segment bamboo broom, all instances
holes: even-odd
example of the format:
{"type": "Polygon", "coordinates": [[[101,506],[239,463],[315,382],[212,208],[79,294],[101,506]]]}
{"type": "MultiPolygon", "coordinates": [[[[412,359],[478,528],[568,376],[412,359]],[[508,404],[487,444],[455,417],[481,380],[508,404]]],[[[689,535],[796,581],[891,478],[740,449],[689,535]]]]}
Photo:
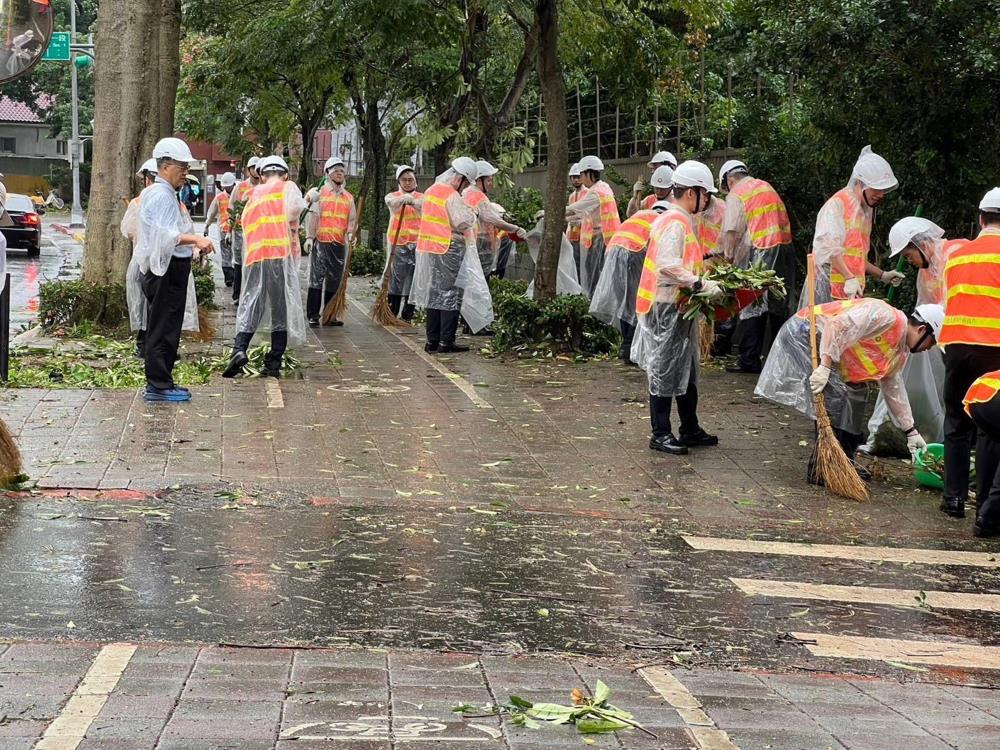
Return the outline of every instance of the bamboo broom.
{"type": "Polygon", "coordinates": [[[0,487],[6,487],[15,483],[22,474],[22,462],[19,450],[5,422],[0,418],[0,487]]]}
{"type": "Polygon", "coordinates": [[[322,312],[321,322],[326,326],[340,317],[346,308],[346,296],[350,271],[350,259],[359,240],[361,218],[365,200],[363,195],[357,204],[356,219],[352,241],[345,255],[345,264],[340,285],[336,294],[324,308],[322,312]]]}
{"type": "MultiPolygon", "coordinates": [[[[824,483],[826,487],[837,495],[861,502],[870,498],[868,488],[855,469],[851,458],[847,456],[835,436],[822,393],[813,396],[817,426],[817,440],[814,450],[814,462],[818,479],[824,483]]],[[[815,302],[815,267],[813,255],[809,254],[807,258],[807,276],[809,307],[809,322],[811,357],[813,369],[819,365],[817,341],[815,302]]]]}
{"type": "Polygon", "coordinates": [[[409,325],[394,314],[388,304],[388,291],[393,275],[393,266],[397,247],[407,207],[404,203],[400,212],[397,230],[390,246],[390,252],[379,292],[371,312],[371,317],[373,321],[384,326],[407,326],[409,325]]]}

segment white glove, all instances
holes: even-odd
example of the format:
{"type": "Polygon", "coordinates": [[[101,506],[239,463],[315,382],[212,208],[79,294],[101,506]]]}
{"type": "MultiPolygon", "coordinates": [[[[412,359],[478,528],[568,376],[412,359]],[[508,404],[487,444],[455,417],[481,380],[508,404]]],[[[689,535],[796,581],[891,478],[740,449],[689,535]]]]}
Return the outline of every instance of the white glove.
{"type": "Polygon", "coordinates": [[[711,299],[721,299],[725,294],[721,286],[717,281],[711,280],[703,280],[701,294],[707,295],[711,299]]]}
{"type": "Polygon", "coordinates": [[[518,227],[515,233],[518,238],[522,240],[526,239],[527,232],[523,227],[518,227]]]}
{"type": "Polygon", "coordinates": [[[859,297],[862,295],[861,283],[855,278],[850,278],[844,282],[844,292],[848,299],[852,298],[859,297]]]}
{"type": "Polygon", "coordinates": [[[831,374],[830,368],[820,365],[814,369],[809,378],[811,392],[815,395],[821,394],[828,382],[831,374]]]}
{"type": "Polygon", "coordinates": [[[884,271],[880,279],[885,283],[895,287],[900,286],[905,279],[905,274],[894,270],[889,271],[884,271]]]}
{"type": "Polygon", "coordinates": [[[412,194],[407,193],[403,195],[402,202],[406,205],[411,206],[415,204],[415,200],[412,194]]]}
{"type": "Polygon", "coordinates": [[[919,452],[927,448],[927,443],[918,432],[913,432],[913,434],[907,434],[907,446],[912,458],[915,458],[918,452],[919,452]]]}
{"type": "Polygon", "coordinates": [[[646,186],[644,180],[640,178],[640,179],[635,182],[633,186],[633,193],[639,194],[645,191],[646,186]]]}
{"type": "Polygon", "coordinates": [[[303,250],[303,255],[310,255],[314,243],[314,239],[308,238],[310,239],[306,239],[303,250]]]}

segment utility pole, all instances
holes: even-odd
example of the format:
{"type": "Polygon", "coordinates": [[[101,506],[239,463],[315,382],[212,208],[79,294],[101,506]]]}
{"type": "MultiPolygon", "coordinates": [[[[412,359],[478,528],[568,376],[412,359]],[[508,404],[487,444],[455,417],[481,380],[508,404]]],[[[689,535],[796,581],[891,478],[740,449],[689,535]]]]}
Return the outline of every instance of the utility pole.
{"type": "MultiPolygon", "coordinates": [[[[81,145],[79,134],[78,76],[75,62],[77,52],[71,51],[70,61],[71,73],[72,127],[70,150],[71,154],[72,184],[71,228],[80,228],[84,227],[83,214],[80,198],[80,157],[81,145]]],[[[76,44],[76,5],[75,0],[70,0],[70,39],[71,45],[76,44]]]]}

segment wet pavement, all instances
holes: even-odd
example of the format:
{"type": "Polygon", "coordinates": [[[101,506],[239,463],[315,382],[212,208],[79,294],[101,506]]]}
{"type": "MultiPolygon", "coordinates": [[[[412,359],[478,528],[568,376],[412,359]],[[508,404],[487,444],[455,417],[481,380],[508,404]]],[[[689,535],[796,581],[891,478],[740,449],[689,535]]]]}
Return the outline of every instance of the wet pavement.
{"type": "Polygon", "coordinates": [[[11,337],[32,326],[38,310],[38,289],[40,284],[50,280],[79,278],[82,248],[73,238],[55,230],[52,225],[59,223],[66,224],[67,216],[44,216],[41,251],[39,257],[29,258],[23,250],[9,249],[6,256],[7,271],[11,276],[11,310],[10,325],[11,337]]]}
{"type": "MultiPolygon", "coordinates": [[[[943,518],[933,493],[917,490],[904,464],[882,463],[869,504],[837,499],[802,482],[810,429],[805,420],[751,398],[753,380],[706,369],[699,412],[722,445],[675,458],[648,451],[644,375],[613,363],[425,356],[417,331],[387,332],[366,320],[368,282],[355,280],[346,327],[319,329],[296,354],[309,366],[282,381],[213,379],[186,405],[145,404],[135,391],[17,390],[2,394],[3,417],[18,438],[37,489],[0,499],[0,638],[13,642],[0,667],[0,747],[32,747],[42,732],[61,732],[97,669],[105,695],[72,747],[339,747],[584,747],[571,727],[525,730],[491,718],[463,719],[449,711],[455,703],[501,703],[511,691],[565,704],[569,689],[603,679],[658,739],[633,731],[594,738],[597,747],[800,748],[996,747],[1000,731],[1000,542],[972,540],[970,522],[943,518]]],[[[229,305],[218,315],[219,349],[233,330],[229,305]]]]}

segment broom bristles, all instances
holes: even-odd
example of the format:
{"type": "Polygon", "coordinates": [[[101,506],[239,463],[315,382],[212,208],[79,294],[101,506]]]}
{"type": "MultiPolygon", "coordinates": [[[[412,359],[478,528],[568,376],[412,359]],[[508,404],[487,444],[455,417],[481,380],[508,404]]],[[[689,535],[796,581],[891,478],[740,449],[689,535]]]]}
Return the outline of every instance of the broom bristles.
{"type": "Polygon", "coordinates": [[[388,258],[381,285],[371,312],[371,317],[374,322],[384,326],[398,326],[402,327],[409,326],[406,322],[397,317],[388,304],[388,292],[393,273],[393,264],[395,256],[395,246],[393,246],[388,258]]]}
{"type": "Polygon", "coordinates": [[[10,484],[22,474],[22,462],[19,450],[4,421],[0,419],[0,485],[5,486],[10,484]]]}
{"type": "Polygon", "coordinates": [[[815,396],[815,407],[817,423],[817,437],[815,462],[817,475],[829,490],[838,495],[860,502],[869,500],[869,489],[858,474],[852,460],[845,453],[834,433],[822,394],[815,396]]]}
{"type": "Polygon", "coordinates": [[[714,327],[714,322],[706,318],[702,318],[700,322],[700,333],[699,337],[700,349],[700,361],[704,363],[709,361],[715,336],[714,327]]]}
{"type": "Polygon", "coordinates": [[[347,285],[349,274],[350,250],[345,257],[345,268],[338,291],[323,309],[321,319],[323,324],[328,324],[335,320],[340,318],[346,308],[346,299],[347,285]]]}

